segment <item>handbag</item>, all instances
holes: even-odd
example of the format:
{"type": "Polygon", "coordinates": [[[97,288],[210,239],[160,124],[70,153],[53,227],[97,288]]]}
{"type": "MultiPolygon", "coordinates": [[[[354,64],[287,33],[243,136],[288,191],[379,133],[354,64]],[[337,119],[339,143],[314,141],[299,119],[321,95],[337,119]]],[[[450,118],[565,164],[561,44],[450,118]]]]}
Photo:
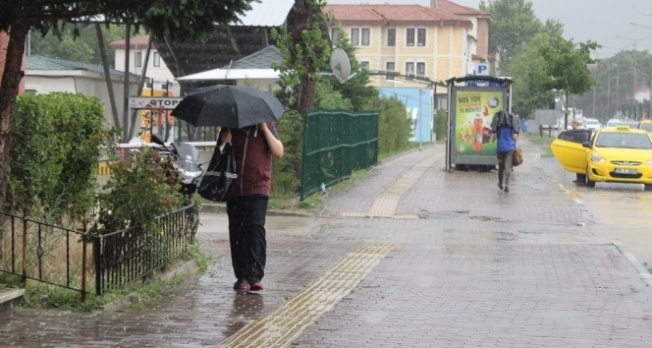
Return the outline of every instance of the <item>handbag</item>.
{"type": "Polygon", "coordinates": [[[225,202],[232,194],[235,188],[235,183],[238,177],[235,158],[231,142],[226,142],[222,151],[216,147],[206,172],[203,176],[197,191],[200,196],[206,199],[218,202],[225,202]]]}
{"type": "Polygon", "coordinates": [[[521,148],[517,147],[515,151],[514,150],[513,162],[513,166],[517,166],[523,163],[523,157],[521,148]]]}

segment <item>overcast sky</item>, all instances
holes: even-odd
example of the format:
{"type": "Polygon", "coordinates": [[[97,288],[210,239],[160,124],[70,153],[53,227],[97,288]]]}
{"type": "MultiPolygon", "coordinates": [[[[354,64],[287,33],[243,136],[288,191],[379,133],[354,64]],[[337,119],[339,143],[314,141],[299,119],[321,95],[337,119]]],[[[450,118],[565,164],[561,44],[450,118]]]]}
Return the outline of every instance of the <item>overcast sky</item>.
{"type": "MultiPolygon", "coordinates": [[[[549,19],[555,19],[564,24],[564,36],[577,42],[591,40],[596,41],[604,47],[595,52],[598,58],[610,57],[620,50],[634,48],[634,43],[639,50],[652,50],[652,0],[532,0],[534,10],[537,17],[543,22],[549,19]]],[[[327,0],[329,4],[358,4],[363,3],[374,4],[378,3],[430,5],[430,0],[327,0]]],[[[479,8],[480,0],[451,0],[458,4],[475,8],[479,8]]]]}

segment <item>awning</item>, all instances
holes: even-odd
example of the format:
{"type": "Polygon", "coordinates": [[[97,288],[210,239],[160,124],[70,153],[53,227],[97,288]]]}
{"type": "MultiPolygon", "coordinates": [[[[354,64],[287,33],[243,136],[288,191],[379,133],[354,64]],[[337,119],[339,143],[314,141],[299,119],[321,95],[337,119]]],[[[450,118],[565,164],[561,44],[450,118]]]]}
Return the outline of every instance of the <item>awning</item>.
{"type": "Polygon", "coordinates": [[[198,73],[177,78],[177,81],[209,80],[233,80],[256,79],[277,79],[280,77],[279,72],[272,69],[223,69],[219,68],[198,73]]]}

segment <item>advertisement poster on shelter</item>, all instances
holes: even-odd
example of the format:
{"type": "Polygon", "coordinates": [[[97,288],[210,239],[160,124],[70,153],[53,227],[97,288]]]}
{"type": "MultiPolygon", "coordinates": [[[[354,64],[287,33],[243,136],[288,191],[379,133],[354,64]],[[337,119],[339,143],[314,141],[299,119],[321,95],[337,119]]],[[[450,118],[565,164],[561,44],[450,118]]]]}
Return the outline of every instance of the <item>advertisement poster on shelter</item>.
{"type": "Polygon", "coordinates": [[[463,90],[459,89],[455,95],[455,109],[456,113],[455,126],[455,151],[457,157],[476,156],[496,156],[496,142],[493,140],[491,130],[491,122],[494,114],[503,108],[505,103],[504,98],[506,92],[502,89],[483,89],[463,90]]]}

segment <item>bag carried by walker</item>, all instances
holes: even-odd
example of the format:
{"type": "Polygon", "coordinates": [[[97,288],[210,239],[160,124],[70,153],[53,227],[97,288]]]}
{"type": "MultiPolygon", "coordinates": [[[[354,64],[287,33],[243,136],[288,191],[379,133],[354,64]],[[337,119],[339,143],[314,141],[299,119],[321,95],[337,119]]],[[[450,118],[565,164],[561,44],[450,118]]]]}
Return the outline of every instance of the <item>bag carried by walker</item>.
{"type": "Polygon", "coordinates": [[[513,166],[517,166],[523,163],[523,156],[522,151],[520,147],[517,147],[514,152],[513,161],[513,166]]]}
{"type": "Polygon", "coordinates": [[[206,172],[203,176],[197,191],[202,198],[218,202],[225,202],[232,194],[235,187],[235,182],[238,177],[235,158],[231,142],[224,143],[224,148],[220,152],[220,147],[216,147],[206,172]]]}

